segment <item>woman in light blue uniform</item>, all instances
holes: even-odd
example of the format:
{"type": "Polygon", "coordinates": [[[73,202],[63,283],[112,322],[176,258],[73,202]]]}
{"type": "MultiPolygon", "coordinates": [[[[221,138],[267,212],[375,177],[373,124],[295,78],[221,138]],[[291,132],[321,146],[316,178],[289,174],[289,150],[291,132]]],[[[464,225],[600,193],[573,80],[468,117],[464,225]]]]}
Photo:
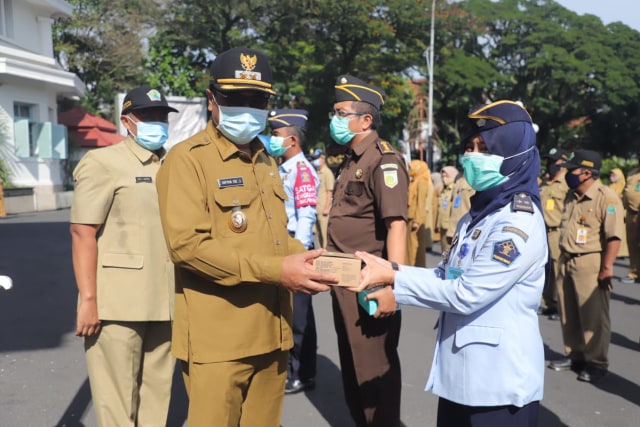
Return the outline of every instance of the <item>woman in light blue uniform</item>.
{"type": "MultiPolygon", "coordinates": [[[[393,286],[397,303],[440,310],[438,338],[431,370],[426,389],[439,396],[438,426],[537,426],[540,401],[543,395],[544,355],[537,313],[543,286],[548,253],[545,226],[541,209],[537,181],[540,163],[530,116],[520,104],[509,101],[499,101],[472,109],[468,116],[471,121],[472,129],[463,141],[465,152],[461,159],[467,181],[477,192],[471,200],[471,211],[459,222],[450,251],[445,252],[437,268],[428,269],[398,265],[366,253],[355,253],[367,263],[358,291],[384,284],[393,286]]],[[[383,297],[383,293],[373,292],[368,298],[383,297]]]]}

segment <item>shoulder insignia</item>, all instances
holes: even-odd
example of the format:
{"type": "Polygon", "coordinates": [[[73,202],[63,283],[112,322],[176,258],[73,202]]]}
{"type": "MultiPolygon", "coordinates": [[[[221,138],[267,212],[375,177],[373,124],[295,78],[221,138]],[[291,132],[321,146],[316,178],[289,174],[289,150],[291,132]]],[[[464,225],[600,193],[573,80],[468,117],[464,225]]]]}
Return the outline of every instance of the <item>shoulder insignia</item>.
{"type": "Polygon", "coordinates": [[[534,213],[533,202],[531,198],[528,194],[522,193],[518,193],[513,197],[512,204],[512,211],[519,211],[531,213],[534,213]]]}
{"type": "Polygon", "coordinates": [[[388,142],[384,140],[378,140],[377,144],[380,150],[383,154],[395,154],[394,150],[388,142]]]}
{"type": "Polygon", "coordinates": [[[509,226],[505,226],[502,230],[504,232],[508,232],[516,234],[522,238],[525,242],[527,241],[529,237],[528,236],[525,232],[516,227],[509,226]]]}
{"type": "Polygon", "coordinates": [[[473,239],[471,240],[477,240],[481,233],[481,229],[475,229],[472,234],[471,238],[473,239]]]}
{"type": "Polygon", "coordinates": [[[615,204],[608,204],[606,210],[607,214],[612,214],[616,213],[617,210],[615,204]]]}
{"type": "Polygon", "coordinates": [[[501,263],[508,266],[520,255],[520,253],[512,239],[505,240],[495,243],[492,256],[493,260],[501,263]]]}
{"type": "Polygon", "coordinates": [[[380,168],[384,170],[387,169],[393,169],[397,170],[398,169],[398,165],[394,163],[388,163],[386,164],[382,164],[381,163],[380,168]]]}

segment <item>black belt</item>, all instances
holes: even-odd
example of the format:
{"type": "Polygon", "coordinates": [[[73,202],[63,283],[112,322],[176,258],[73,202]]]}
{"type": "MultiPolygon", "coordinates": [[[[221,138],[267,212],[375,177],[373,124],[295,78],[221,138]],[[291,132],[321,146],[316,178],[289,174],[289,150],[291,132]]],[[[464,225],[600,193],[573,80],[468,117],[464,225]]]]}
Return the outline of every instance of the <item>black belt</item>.
{"type": "Polygon", "coordinates": [[[560,228],[557,226],[555,227],[547,227],[547,232],[553,232],[558,230],[560,228]]]}
{"type": "Polygon", "coordinates": [[[574,258],[592,254],[599,253],[601,252],[597,252],[579,253],[572,253],[564,252],[563,255],[564,257],[569,258],[574,258]]]}

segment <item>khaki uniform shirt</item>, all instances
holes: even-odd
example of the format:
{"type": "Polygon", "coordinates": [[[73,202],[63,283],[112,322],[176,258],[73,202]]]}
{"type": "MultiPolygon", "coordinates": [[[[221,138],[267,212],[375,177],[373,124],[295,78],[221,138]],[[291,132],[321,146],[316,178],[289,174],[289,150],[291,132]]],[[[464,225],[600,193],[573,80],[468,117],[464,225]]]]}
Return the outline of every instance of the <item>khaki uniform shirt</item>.
{"type": "Polygon", "coordinates": [[[98,252],[97,269],[97,301],[99,318],[103,320],[136,321],[166,321],[171,319],[174,293],[173,266],[169,258],[162,233],[155,182],[160,160],[153,152],[144,149],[128,136],[122,143],[88,152],[74,170],[75,189],[70,219],[73,224],[101,224],[97,237],[98,252]]]}
{"type": "Polygon", "coordinates": [[[561,226],[560,247],[563,251],[572,254],[582,254],[598,252],[602,252],[607,241],[612,238],[622,239],[625,232],[624,227],[624,210],[619,197],[611,190],[605,186],[599,181],[595,181],[582,197],[577,192],[570,190],[567,195],[561,226]]]}
{"type": "Polygon", "coordinates": [[[157,181],[162,223],[171,258],[176,266],[176,308],[173,332],[173,354],[180,359],[203,363],[233,360],[291,348],[293,344],[291,327],[292,315],[291,293],[280,285],[283,258],[288,254],[304,251],[302,244],[288,235],[284,202],[286,197],[275,159],[267,154],[257,139],[251,141],[252,159],[247,156],[215,129],[210,120],[206,129],[173,147],[159,171],[157,181]]]}
{"type": "Polygon", "coordinates": [[[623,202],[626,209],[631,213],[636,213],[640,212],[640,169],[634,173],[630,174],[626,181],[626,185],[623,192],[623,202]]]}
{"type": "Polygon", "coordinates": [[[565,200],[569,188],[564,179],[564,174],[562,174],[558,180],[550,181],[543,184],[540,188],[540,195],[544,218],[547,229],[560,227],[565,200]]]}
{"type": "Polygon", "coordinates": [[[328,229],[328,250],[349,253],[359,250],[386,257],[385,249],[386,245],[387,229],[383,221],[387,218],[398,217],[407,220],[408,198],[408,172],[401,156],[388,142],[379,140],[377,132],[373,132],[354,147],[336,182],[332,208],[330,213],[328,229]]]}
{"type": "Polygon", "coordinates": [[[470,209],[471,203],[470,198],[476,193],[463,176],[462,176],[457,179],[453,185],[450,217],[446,237],[453,237],[459,221],[470,209]]]}
{"type": "Polygon", "coordinates": [[[322,213],[325,208],[327,203],[329,203],[327,191],[333,191],[335,182],[335,178],[333,172],[326,165],[317,171],[317,173],[320,181],[317,198],[317,216],[320,217],[322,213]]]}
{"type": "Polygon", "coordinates": [[[449,185],[447,186],[443,184],[438,197],[438,205],[436,226],[438,229],[445,230],[449,228],[452,201],[453,201],[452,194],[453,196],[453,185],[449,185]]]}

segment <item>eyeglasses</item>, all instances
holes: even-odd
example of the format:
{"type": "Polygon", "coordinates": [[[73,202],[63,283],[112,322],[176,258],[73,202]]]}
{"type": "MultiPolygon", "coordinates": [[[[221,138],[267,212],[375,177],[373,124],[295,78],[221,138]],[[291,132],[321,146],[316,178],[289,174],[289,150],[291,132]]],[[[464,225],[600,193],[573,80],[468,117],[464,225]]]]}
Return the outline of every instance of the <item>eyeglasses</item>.
{"type": "Polygon", "coordinates": [[[247,107],[259,109],[265,109],[267,106],[270,98],[270,94],[256,92],[249,94],[245,91],[233,92],[228,92],[224,93],[217,91],[213,93],[215,103],[220,104],[218,101],[222,101],[222,106],[237,107],[247,107]]]}
{"type": "Polygon", "coordinates": [[[330,119],[336,116],[344,118],[353,115],[357,116],[361,116],[367,114],[367,113],[352,112],[341,110],[334,110],[328,114],[330,119]]]}

